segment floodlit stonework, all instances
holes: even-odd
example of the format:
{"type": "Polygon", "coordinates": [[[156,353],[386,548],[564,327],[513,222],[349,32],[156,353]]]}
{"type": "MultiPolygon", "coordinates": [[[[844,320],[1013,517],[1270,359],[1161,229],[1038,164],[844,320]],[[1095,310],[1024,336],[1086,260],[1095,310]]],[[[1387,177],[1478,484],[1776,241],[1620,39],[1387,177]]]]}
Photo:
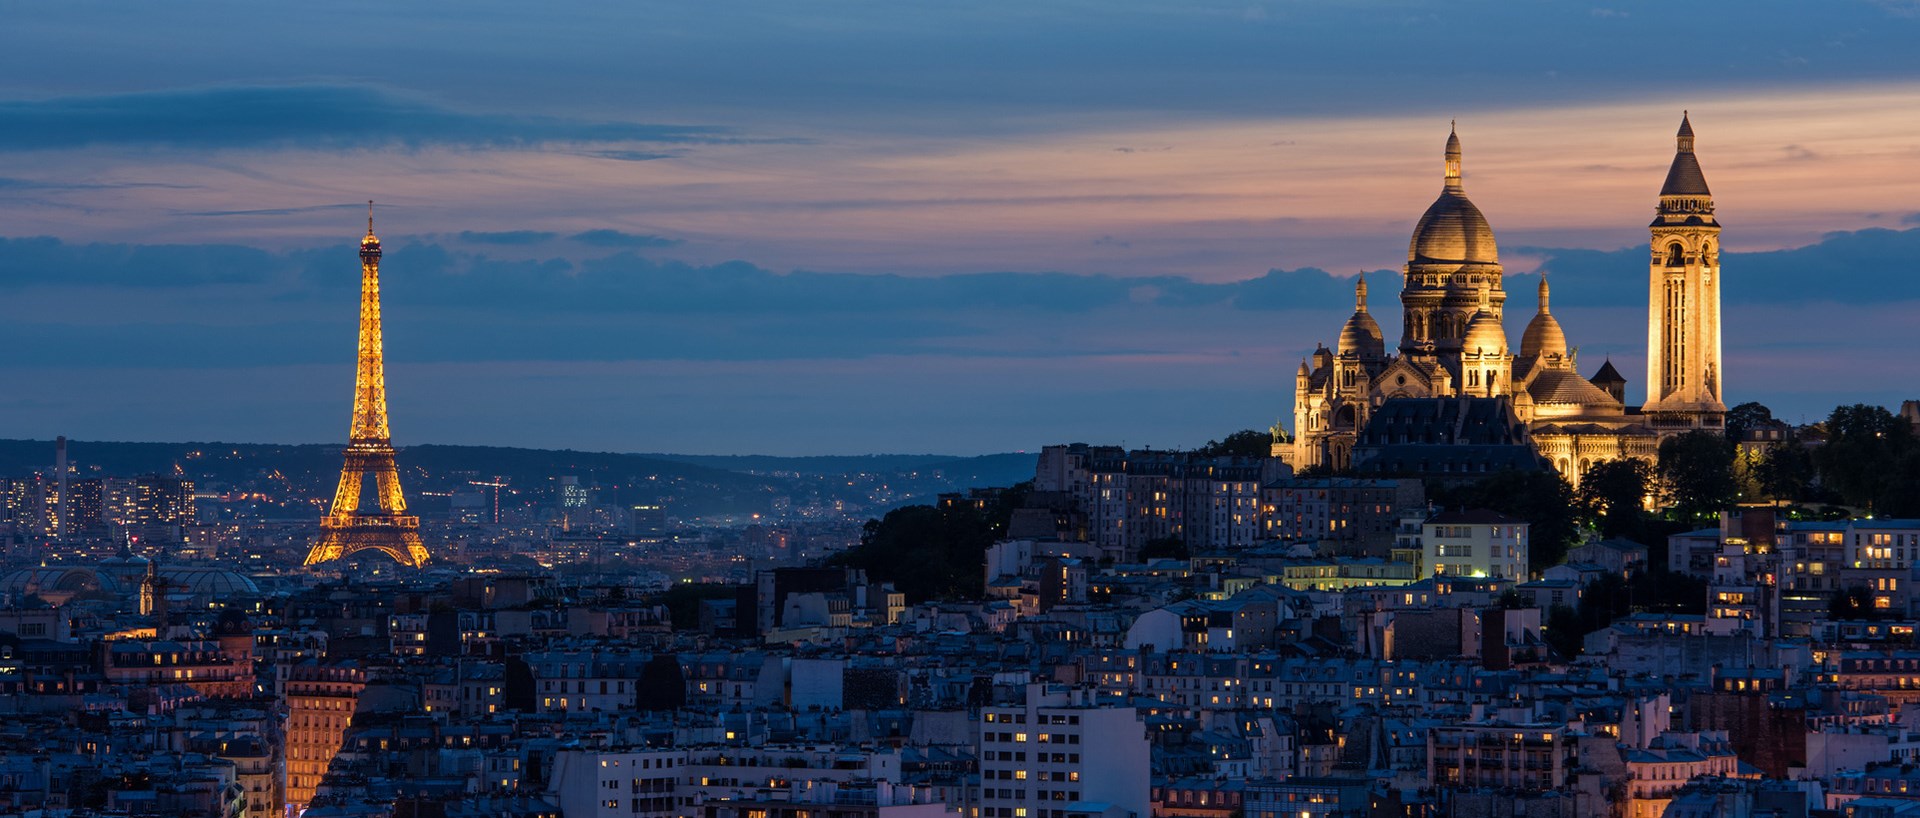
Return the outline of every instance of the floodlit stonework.
{"type": "Polygon", "coordinates": [[[1388,400],[1402,398],[1475,397],[1506,400],[1538,452],[1563,476],[1576,485],[1594,464],[1625,457],[1653,461],[1661,435],[1723,427],[1725,408],[1720,399],[1720,341],[1718,279],[1718,226],[1702,172],[1694,155],[1691,125],[1683,117],[1675,160],[1662,190],[1650,246],[1653,250],[1649,342],[1651,398],[1642,410],[1625,405],[1625,378],[1607,361],[1586,378],[1578,374],[1578,352],[1550,308],[1550,286],[1544,275],[1538,287],[1538,307],[1516,349],[1510,347],[1502,321],[1507,298],[1495,237],[1487,219],[1463,191],[1461,139],[1451,132],[1446,143],[1443,191],[1418,222],[1410,242],[1401,291],[1402,333],[1396,354],[1388,354],[1380,326],[1369,310],[1367,281],[1355,282],[1355,311],[1342,328],[1335,349],[1317,348],[1295,373],[1294,432],[1290,441],[1277,436],[1273,453],[1297,468],[1352,468],[1354,444],[1376,410],[1388,400]]]}

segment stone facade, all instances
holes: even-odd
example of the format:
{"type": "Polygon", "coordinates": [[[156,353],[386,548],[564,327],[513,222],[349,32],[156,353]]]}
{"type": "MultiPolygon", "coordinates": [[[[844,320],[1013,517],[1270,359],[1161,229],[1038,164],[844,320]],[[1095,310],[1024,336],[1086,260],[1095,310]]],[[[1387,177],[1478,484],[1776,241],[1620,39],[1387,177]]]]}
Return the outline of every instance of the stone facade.
{"type": "Polygon", "coordinates": [[[1528,429],[1534,448],[1564,477],[1576,485],[1596,463],[1625,458],[1653,461],[1661,434],[1723,428],[1725,407],[1720,401],[1720,338],[1718,280],[1718,225],[1712,217],[1712,201],[1693,151],[1691,126],[1683,121],[1674,163],[1662,192],[1650,244],[1654,254],[1649,316],[1650,399],[1643,411],[1625,405],[1625,379],[1606,361],[1590,378],[1578,375],[1577,353],[1550,309],[1550,287],[1543,276],[1538,288],[1538,312],[1528,324],[1518,349],[1510,348],[1502,322],[1507,298],[1494,235],[1484,215],[1463,193],[1460,138],[1451,133],[1446,146],[1444,190],[1421,218],[1411,240],[1401,289],[1402,337],[1396,354],[1388,354],[1379,324],[1369,312],[1366,280],[1356,282],[1356,306],[1334,349],[1318,348],[1296,372],[1293,437],[1287,441],[1277,434],[1274,452],[1297,469],[1347,470],[1354,466],[1353,450],[1371,415],[1390,399],[1464,397],[1505,398],[1528,429]]]}

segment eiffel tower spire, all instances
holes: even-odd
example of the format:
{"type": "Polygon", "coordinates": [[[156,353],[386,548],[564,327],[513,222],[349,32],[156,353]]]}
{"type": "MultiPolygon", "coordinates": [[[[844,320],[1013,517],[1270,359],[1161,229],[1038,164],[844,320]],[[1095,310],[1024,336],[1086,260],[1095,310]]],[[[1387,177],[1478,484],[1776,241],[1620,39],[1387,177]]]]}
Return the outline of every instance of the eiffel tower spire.
{"type": "Polygon", "coordinates": [[[406,566],[421,567],[430,558],[418,535],[418,517],[405,514],[406,506],[399,480],[388,423],[384,371],[379,276],[380,242],[373,231],[372,204],[369,200],[368,230],[361,242],[362,280],[357,374],[352,419],[341,480],[329,513],[322,518],[322,539],[311,548],[304,564],[312,565],[336,560],[364,550],[378,550],[406,566]],[[369,475],[376,479],[378,512],[360,511],[362,486],[369,475]]]}

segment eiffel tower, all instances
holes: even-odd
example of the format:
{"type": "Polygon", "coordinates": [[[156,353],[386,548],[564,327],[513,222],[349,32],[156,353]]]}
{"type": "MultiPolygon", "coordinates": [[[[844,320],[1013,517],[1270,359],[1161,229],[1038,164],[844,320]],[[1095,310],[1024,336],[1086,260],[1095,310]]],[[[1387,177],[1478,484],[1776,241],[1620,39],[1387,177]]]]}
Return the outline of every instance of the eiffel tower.
{"type": "Polygon", "coordinates": [[[373,232],[372,201],[368,202],[368,232],[361,242],[362,280],[357,375],[349,444],[344,451],[345,462],[333,505],[321,521],[322,539],[310,549],[304,564],[312,565],[333,561],[364,550],[381,551],[405,566],[422,567],[430,557],[419,536],[419,517],[407,515],[390,438],[385,391],[379,279],[380,242],[373,232]],[[360,505],[363,484],[369,475],[375,477],[379,512],[361,512],[360,505]]]}

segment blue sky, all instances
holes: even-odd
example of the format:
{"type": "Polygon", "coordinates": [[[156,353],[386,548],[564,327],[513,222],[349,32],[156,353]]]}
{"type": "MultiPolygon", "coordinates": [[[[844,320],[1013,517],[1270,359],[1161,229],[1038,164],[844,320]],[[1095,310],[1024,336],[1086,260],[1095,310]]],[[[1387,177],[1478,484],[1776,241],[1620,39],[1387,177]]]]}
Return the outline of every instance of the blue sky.
{"type": "Polygon", "coordinates": [[[1633,381],[1644,378],[1645,227],[1682,107],[1692,112],[1726,232],[1727,393],[1808,420],[1841,402],[1911,399],[1920,224],[1920,3],[1666,3],[755,2],[703,4],[327,5],[70,3],[15,7],[0,34],[0,324],[1,428],[8,437],[316,442],[344,435],[352,374],[357,238],[366,198],[381,201],[395,441],[720,453],[989,452],[1077,440],[1179,447],[1290,416],[1292,370],[1351,310],[1351,276],[1369,272],[1376,312],[1390,313],[1408,231],[1435,191],[1447,120],[1459,119],[1470,191],[1500,235],[1517,338],[1542,269],[1585,371],[1610,356],[1633,381]]]}

